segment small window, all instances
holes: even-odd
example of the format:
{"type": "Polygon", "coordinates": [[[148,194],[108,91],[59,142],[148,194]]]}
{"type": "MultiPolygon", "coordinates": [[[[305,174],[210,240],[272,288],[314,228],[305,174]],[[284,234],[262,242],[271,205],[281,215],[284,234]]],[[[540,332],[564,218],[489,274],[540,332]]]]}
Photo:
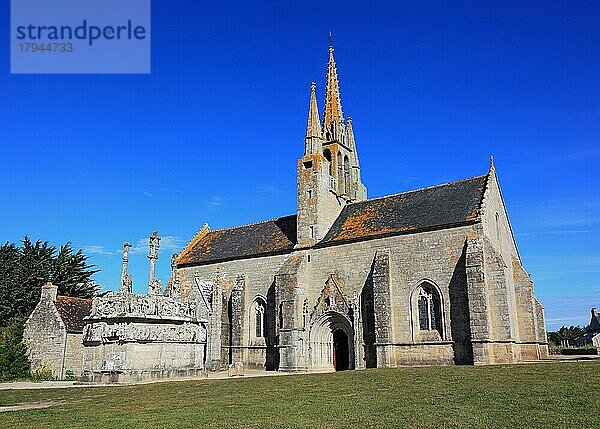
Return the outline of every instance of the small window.
{"type": "Polygon", "coordinates": [[[265,327],[266,320],[265,315],[265,310],[266,306],[264,300],[261,298],[257,298],[253,305],[254,329],[254,333],[256,338],[261,338],[265,337],[266,328],[265,327]]]}
{"type": "Polygon", "coordinates": [[[312,190],[309,190],[307,191],[308,199],[310,199],[312,198],[312,190]]]}
{"type": "Polygon", "coordinates": [[[312,168],[313,167],[313,163],[312,160],[308,160],[310,161],[304,161],[303,164],[306,169],[312,168]]]}
{"type": "Polygon", "coordinates": [[[497,213],[495,215],[495,219],[496,233],[498,240],[500,237],[500,225],[499,214],[497,213]]]}
{"type": "Polygon", "coordinates": [[[310,228],[310,232],[311,238],[314,238],[315,236],[314,226],[311,225],[310,228]]]}
{"type": "Polygon", "coordinates": [[[280,329],[283,328],[284,319],[283,314],[284,307],[283,302],[279,304],[279,312],[278,317],[279,327],[280,329]]]}
{"type": "Polygon", "coordinates": [[[311,262],[311,257],[310,253],[307,257],[307,261],[310,262],[311,262]]]}

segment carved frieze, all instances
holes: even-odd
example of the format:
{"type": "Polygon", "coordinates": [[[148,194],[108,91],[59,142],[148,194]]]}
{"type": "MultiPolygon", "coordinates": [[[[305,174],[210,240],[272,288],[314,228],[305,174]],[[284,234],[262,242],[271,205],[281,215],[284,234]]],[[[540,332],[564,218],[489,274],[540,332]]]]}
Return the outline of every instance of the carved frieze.
{"type": "Polygon", "coordinates": [[[127,319],[136,318],[164,319],[165,320],[186,320],[199,319],[198,308],[199,301],[192,299],[184,299],[159,295],[149,295],[112,292],[102,297],[94,298],[91,313],[88,319],[93,320],[113,318],[127,319]]]}
{"type": "Polygon", "coordinates": [[[167,323],[154,324],[130,322],[121,322],[113,323],[103,322],[88,323],[84,328],[83,339],[84,344],[96,343],[131,342],[162,342],[185,343],[206,343],[206,328],[200,323],[196,323],[186,322],[181,324],[167,323]]]}

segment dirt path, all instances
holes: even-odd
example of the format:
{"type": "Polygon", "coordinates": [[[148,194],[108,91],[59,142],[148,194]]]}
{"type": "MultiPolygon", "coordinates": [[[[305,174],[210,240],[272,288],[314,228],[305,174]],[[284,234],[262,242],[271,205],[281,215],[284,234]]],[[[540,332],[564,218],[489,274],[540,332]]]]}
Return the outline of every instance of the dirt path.
{"type": "Polygon", "coordinates": [[[34,409],[47,408],[57,404],[56,402],[50,401],[44,402],[36,402],[24,403],[7,406],[0,406],[0,412],[16,411],[23,410],[29,410],[34,409]]]}

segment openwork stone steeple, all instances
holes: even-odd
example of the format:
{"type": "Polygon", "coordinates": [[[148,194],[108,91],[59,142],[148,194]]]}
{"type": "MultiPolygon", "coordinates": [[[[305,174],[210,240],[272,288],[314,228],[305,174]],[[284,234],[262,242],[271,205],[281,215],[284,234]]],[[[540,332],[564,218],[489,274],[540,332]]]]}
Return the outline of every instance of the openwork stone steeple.
{"type": "Polygon", "coordinates": [[[334,50],[330,37],[329,57],[326,80],[325,102],[324,119],[324,128],[326,133],[330,133],[330,137],[325,140],[329,140],[338,139],[343,130],[343,115],[337,70],[334,54],[334,50]]]}

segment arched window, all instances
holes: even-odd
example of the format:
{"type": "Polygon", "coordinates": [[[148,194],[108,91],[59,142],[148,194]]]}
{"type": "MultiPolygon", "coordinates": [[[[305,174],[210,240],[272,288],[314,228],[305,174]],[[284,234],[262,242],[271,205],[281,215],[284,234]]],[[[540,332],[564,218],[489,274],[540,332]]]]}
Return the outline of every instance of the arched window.
{"type": "Polygon", "coordinates": [[[265,337],[266,328],[265,327],[266,320],[265,315],[266,304],[262,298],[258,297],[255,300],[252,306],[250,317],[251,317],[252,328],[255,338],[261,338],[265,337]]]}
{"type": "Polygon", "coordinates": [[[427,283],[423,283],[418,289],[417,305],[418,323],[420,331],[437,331],[441,337],[443,335],[442,326],[443,322],[442,318],[441,299],[435,287],[427,283]]]}
{"type": "Polygon", "coordinates": [[[328,171],[330,176],[333,176],[333,172],[332,159],[331,151],[329,149],[325,149],[323,152],[324,157],[326,158],[329,164],[328,167],[328,171]]]}

